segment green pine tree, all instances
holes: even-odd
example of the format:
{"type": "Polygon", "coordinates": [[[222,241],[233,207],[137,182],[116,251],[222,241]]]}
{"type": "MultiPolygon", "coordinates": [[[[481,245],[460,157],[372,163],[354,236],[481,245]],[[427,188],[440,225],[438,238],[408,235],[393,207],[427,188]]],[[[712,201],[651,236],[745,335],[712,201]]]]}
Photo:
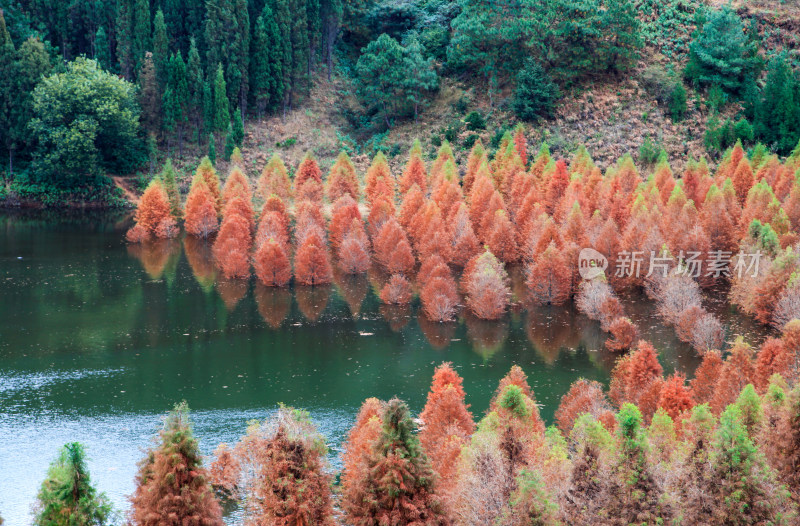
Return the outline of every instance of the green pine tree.
{"type": "Polygon", "coordinates": [[[216,153],[215,138],[213,133],[209,133],[208,146],[208,157],[212,164],[216,164],[216,153]]]}
{"type": "Polygon", "coordinates": [[[637,8],[631,0],[605,0],[605,9],[601,19],[604,42],[600,49],[607,69],[616,72],[624,72],[633,66],[637,62],[640,50],[643,45],[639,20],[637,16],[637,8]]]}
{"type": "Polygon", "coordinates": [[[702,87],[718,86],[732,94],[739,94],[752,78],[756,78],[760,68],[760,60],[758,56],[756,43],[750,40],[744,30],[744,26],[738,15],[727,5],[711,12],[708,19],[690,45],[689,59],[684,72],[687,79],[702,87]]]}
{"type": "Polygon", "coordinates": [[[268,108],[275,108],[283,98],[283,79],[282,48],[279,29],[269,1],[267,2],[255,25],[251,49],[250,70],[250,92],[259,116],[268,108]]]}
{"type": "Polygon", "coordinates": [[[144,61],[146,52],[152,51],[152,30],[151,23],[150,4],[148,0],[134,0],[132,15],[132,49],[134,68],[138,72],[144,61]]]}
{"type": "Polygon", "coordinates": [[[118,13],[116,23],[116,55],[118,62],[120,72],[126,80],[132,80],[133,76],[134,65],[132,41],[132,13],[130,0],[120,0],[118,13]]]}
{"type": "MultiPolygon", "coordinates": [[[[16,67],[16,52],[10,35],[7,29],[4,13],[0,9],[0,129],[7,130],[12,128],[14,119],[13,115],[15,102],[14,98],[15,90],[13,85],[16,67]]],[[[4,147],[8,154],[9,174],[13,174],[13,155],[15,148],[15,142],[10,134],[4,133],[2,137],[4,147]]]]}
{"type": "Polygon", "coordinates": [[[223,72],[222,65],[218,64],[214,84],[214,107],[213,130],[218,133],[226,131],[230,126],[229,100],[228,100],[226,83],[223,72]]]}
{"type": "Polygon", "coordinates": [[[414,119],[417,119],[420,105],[426,101],[426,94],[438,88],[438,77],[433,64],[433,57],[425,58],[425,51],[416,34],[412,33],[407,39],[405,44],[403,66],[405,77],[405,88],[407,101],[414,107],[414,119]]]}
{"type": "Polygon", "coordinates": [[[202,123],[204,112],[204,87],[203,72],[200,57],[195,39],[191,37],[188,55],[186,70],[186,79],[189,95],[189,118],[194,126],[195,133],[199,139],[199,130],[202,123]]]}
{"type": "Polygon", "coordinates": [[[234,113],[232,126],[231,130],[233,143],[234,147],[241,148],[243,143],[244,135],[244,126],[241,109],[237,108],[234,113]]]}
{"type": "Polygon", "coordinates": [[[233,127],[229,125],[228,130],[225,137],[224,150],[224,157],[223,157],[225,161],[230,161],[231,156],[236,148],[235,139],[234,134],[233,127]]]}
{"type": "Polygon", "coordinates": [[[765,85],[755,105],[754,114],[754,127],[755,135],[761,140],[774,147],[780,154],[789,154],[800,139],[800,84],[789,63],[788,57],[784,52],[773,57],[768,64],[765,85]]]}
{"type": "Polygon", "coordinates": [[[111,506],[105,494],[99,492],[92,486],[86,463],[84,448],[80,443],[68,443],[61,449],[58,459],[51,464],[37,497],[34,525],[41,526],[103,525],[108,523],[112,511],[111,506]]]}
{"type": "Polygon", "coordinates": [[[113,71],[110,45],[107,34],[104,27],[100,26],[95,35],[95,58],[103,68],[109,71],[113,71]]]}
{"type": "Polygon", "coordinates": [[[165,163],[159,176],[170,202],[172,215],[177,219],[182,216],[180,194],[177,181],[177,174],[170,158],[168,158],[165,163]]]}
{"type": "Polygon", "coordinates": [[[159,84],[163,88],[167,83],[169,75],[169,65],[170,61],[169,52],[169,37],[167,33],[167,28],[165,23],[163,10],[159,9],[155,16],[153,34],[153,59],[159,84]]]}

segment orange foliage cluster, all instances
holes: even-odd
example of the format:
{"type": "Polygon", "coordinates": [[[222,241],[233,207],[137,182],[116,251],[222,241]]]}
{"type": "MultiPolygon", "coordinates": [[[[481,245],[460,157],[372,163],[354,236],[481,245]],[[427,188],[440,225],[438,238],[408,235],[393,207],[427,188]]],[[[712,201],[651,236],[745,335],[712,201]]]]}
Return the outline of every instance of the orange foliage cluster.
{"type": "Polygon", "coordinates": [[[462,277],[462,288],[467,294],[467,305],[476,316],[482,319],[498,319],[504,314],[509,302],[510,290],[508,283],[508,276],[502,263],[488,250],[482,254],[475,256],[468,262],[462,277]]]}
{"type": "Polygon", "coordinates": [[[175,237],[178,232],[175,220],[171,214],[171,207],[169,199],[162,183],[158,179],[150,183],[140,199],[135,216],[135,226],[128,231],[127,238],[129,242],[138,243],[146,241],[152,238],[166,239],[175,237]]]}

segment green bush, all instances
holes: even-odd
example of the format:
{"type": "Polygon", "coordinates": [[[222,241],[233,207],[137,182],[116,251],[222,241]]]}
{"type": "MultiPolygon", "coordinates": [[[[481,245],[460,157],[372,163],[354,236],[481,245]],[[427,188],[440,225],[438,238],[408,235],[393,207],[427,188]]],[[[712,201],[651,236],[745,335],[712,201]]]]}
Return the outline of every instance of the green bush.
{"type": "Polygon", "coordinates": [[[742,118],[734,124],[734,134],[738,140],[740,140],[744,143],[751,143],[754,139],[754,130],[752,126],[747,119],[742,118]]]}
{"type": "Polygon", "coordinates": [[[465,117],[464,121],[466,125],[467,130],[471,131],[475,131],[484,130],[486,126],[486,119],[481,113],[476,111],[472,111],[465,117]]]}
{"type": "Polygon", "coordinates": [[[663,149],[659,143],[653,141],[651,137],[647,136],[644,140],[639,149],[639,161],[644,164],[649,165],[656,164],[663,149]]]}
{"type": "Polygon", "coordinates": [[[512,107],[517,116],[524,120],[534,120],[540,117],[547,117],[552,114],[555,104],[561,96],[558,88],[545,71],[535,60],[528,58],[517,77],[517,83],[513,95],[512,107]]]}
{"type": "Polygon", "coordinates": [[[444,139],[451,143],[455,143],[461,128],[461,123],[459,120],[455,120],[448,125],[442,129],[441,133],[444,139]]]}
{"type": "Polygon", "coordinates": [[[467,135],[462,144],[465,150],[471,150],[475,143],[479,139],[479,135],[474,133],[467,135]]]}
{"type": "Polygon", "coordinates": [[[687,93],[685,88],[682,83],[677,82],[670,94],[669,99],[669,104],[668,104],[671,117],[674,123],[683,120],[687,111],[687,93]]]}
{"type": "Polygon", "coordinates": [[[704,144],[708,152],[714,154],[719,154],[736,144],[737,140],[743,143],[751,143],[754,138],[754,133],[752,125],[744,118],[734,123],[731,119],[727,119],[722,123],[716,115],[709,118],[708,127],[704,135],[704,144]]]}
{"type": "Polygon", "coordinates": [[[709,109],[713,112],[719,112],[724,106],[727,103],[728,97],[722,88],[718,85],[714,85],[709,88],[707,94],[706,103],[709,109]]]}
{"type": "Polygon", "coordinates": [[[147,160],[147,152],[139,125],[139,108],[134,85],[101,69],[95,61],[80,57],[66,65],[66,71],[42,79],[33,93],[34,117],[29,125],[39,141],[33,156],[33,172],[38,180],[55,184],[65,188],[72,188],[102,184],[102,176],[105,172],[120,173],[132,173],[147,160]]]}

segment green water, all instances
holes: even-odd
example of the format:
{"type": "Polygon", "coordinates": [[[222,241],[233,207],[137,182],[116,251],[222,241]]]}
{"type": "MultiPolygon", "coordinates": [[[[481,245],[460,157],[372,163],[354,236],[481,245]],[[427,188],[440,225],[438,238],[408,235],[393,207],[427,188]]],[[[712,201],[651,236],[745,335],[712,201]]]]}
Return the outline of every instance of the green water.
{"type": "MultiPolygon", "coordinates": [[[[374,292],[377,273],[357,278],[338,278],[330,288],[275,291],[250,283],[215,282],[202,246],[173,242],[146,249],[126,247],[122,237],[129,224],[125,218],[103,215],[66,220],[43,216],[34,217],[0,216],[0,473],[0,513],[10,526],[30,523],[30,509],[48,464],[63,443],[79,440],[87,445],[93,479],[121,511],[126,508],[138,460],[158,425],[160,416],[176,402],[185,399],[192,408],[196,433],[204,452],[209,454],[220,441],[236,441],[251,418],[265,418],[280,402],[308,409],[330,442],[333,464],[358,407],[366,397],[402,397],[416,411],[421,410],[435,365],[450,360],[461,374],[474,414],[482,415],[500,378],[514,363],[524,367],[545,418],[549,423],[559,399],[578,376],[606,382],[616,355],[603,350],[604,335],[597,324],[576,313],[572,307],[509,313],[502,322],[483,322],[463,314],[455,324],[435,325],[418,318],[418,304],[406,310],[381,307],[374,292]]],[[[649,302],[629,298],[625,305],[643,333],[659,347],[665,369],[692,372],[699,359],[656,320],[649,302]]],[[[718,302],[713,307],[726,323],[729,334],[743,333],[756,344],[765,335],[752,323],[718,302]]]]}

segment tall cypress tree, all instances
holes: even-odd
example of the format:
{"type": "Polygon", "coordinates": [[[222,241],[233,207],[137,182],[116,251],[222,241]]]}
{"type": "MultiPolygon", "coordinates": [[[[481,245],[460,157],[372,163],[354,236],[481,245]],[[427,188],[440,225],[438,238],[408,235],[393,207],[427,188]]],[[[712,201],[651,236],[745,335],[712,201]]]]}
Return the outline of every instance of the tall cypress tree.
{"type": "Polygon", "coordinates": [[[160,8],[155,15],[153,33],[153,58],[157,76],[160,86],[165,86],[168,80],[169,74],[169,38],[163,12],[160,8]]]}
{"type": "Polygon", "coordinates": [[[309,41],[307,11],[305,7],[305,0],[289,0],[292,14],[291,33],[292,65],[291,72],[290,96],[289,105],[294,104],[298,95],[302,93],[308,82],[309,41]]]}
{"type": "Polygon", "coordinates": [[[164,95],[164,127],[169,132],[176,131],[177,135],[179,150],[179,155],[182,159],[183,131],[188,121],[188,113],[189,93],[186,75],[186,67],[179,50],[179,52],[170,59],[169,68],[169,76],[167,85],[164,95]]]}
{"type": "Polygon", "coordinates": [[[95,58],[103,68],[109,71],[114,71],[113,67],[109,39],[104,27],[100,26],[95,36],[95,58]]]}
{"type": "Polygon", "coordinates": [[[309,46],[308,55],[308,69],[307,73],[310,77],[312,70],[315,57],[320,44],[321,34],[321,9],[320,0],[306,0],[306,13],[308,28],[308,42],[309,46]]]}
{"type": "Polygon", "coordinates": [[[198,139],[204,108],[204,86],[202,66],[195,38],[191,38],[189,48],[186,72],[187,83],[189,94],[189,117],[194,126],[198,139]]]}
{"type": "Polygon", "coordinates": [[[275,42],[279,48],[279,52],[282,76],[281,81],[283,88],[283,96],[282,100],[284,116],[290,100],[290,93],[292,85],[293,64],[292,43],[292,15],[290,9],[289,0],[274,0],[273,9],[275,15],[275,19],[279,32],[279,39],[275,42]]]}
{"type": "Polygon", "coordinates": [[[218,133],[227,131],[230,125],[230,120],[229,103],[227,95],[227,89],[222,67],[221,63],[217,68],[214,84],[214,107],[213,130],[218,133]]]}
{"type": "MultiPolygon", "coordinates": [[[[7,29],[3,11],[0,9],[0,129],[7,130],[11,129],[12,125],[12,114],[14,103],[13,97],[14,93],[13,85],[15,69],[15,49],[9,33],[7,29]]],[[[8,153],[9,173],[13,175],[13,160],[14,142],[11,134],[5,133],[2,136],[5,147],[8,153]]]]}
{"type": "Polygon", "coordinates": [[[259,117],[267,108],[274,107],[279,103],[283,96],[282,61],[282,46],[280,42],[280,32],[270,4],[272,2],[267,2],[256,22],[251,49],[251,55],[250,68],[251,98],[255,104],[259,117]]]}
{"type": "Polygon", "coordinates": [[[232,73],[229,77],[229,90],[231,102],[242,109],[242,113],[246,115],[247,98],[249,87],[249,72],[251,32],[247,0],[235,0],[234,9],[234,28],[233,39],[230,46],[229,67],[232,73]]]}
{"type": "Polygon", "coordinates": [[[150,6],[148,0],[134,0],[132,19],[132,49],[134,66],[137,73],[143,63],[146,52],[152,50],[152,35],[150,6]]]}
{"type": "Polygon", "coordinates": [[[116,22],[116,54],[119,65],[119,71],[126,80],[132,80],[134,65],[133,58],[132,35],[132,17],[131,0],[120,0],[119,5],[119,9],[116,22]]]}

